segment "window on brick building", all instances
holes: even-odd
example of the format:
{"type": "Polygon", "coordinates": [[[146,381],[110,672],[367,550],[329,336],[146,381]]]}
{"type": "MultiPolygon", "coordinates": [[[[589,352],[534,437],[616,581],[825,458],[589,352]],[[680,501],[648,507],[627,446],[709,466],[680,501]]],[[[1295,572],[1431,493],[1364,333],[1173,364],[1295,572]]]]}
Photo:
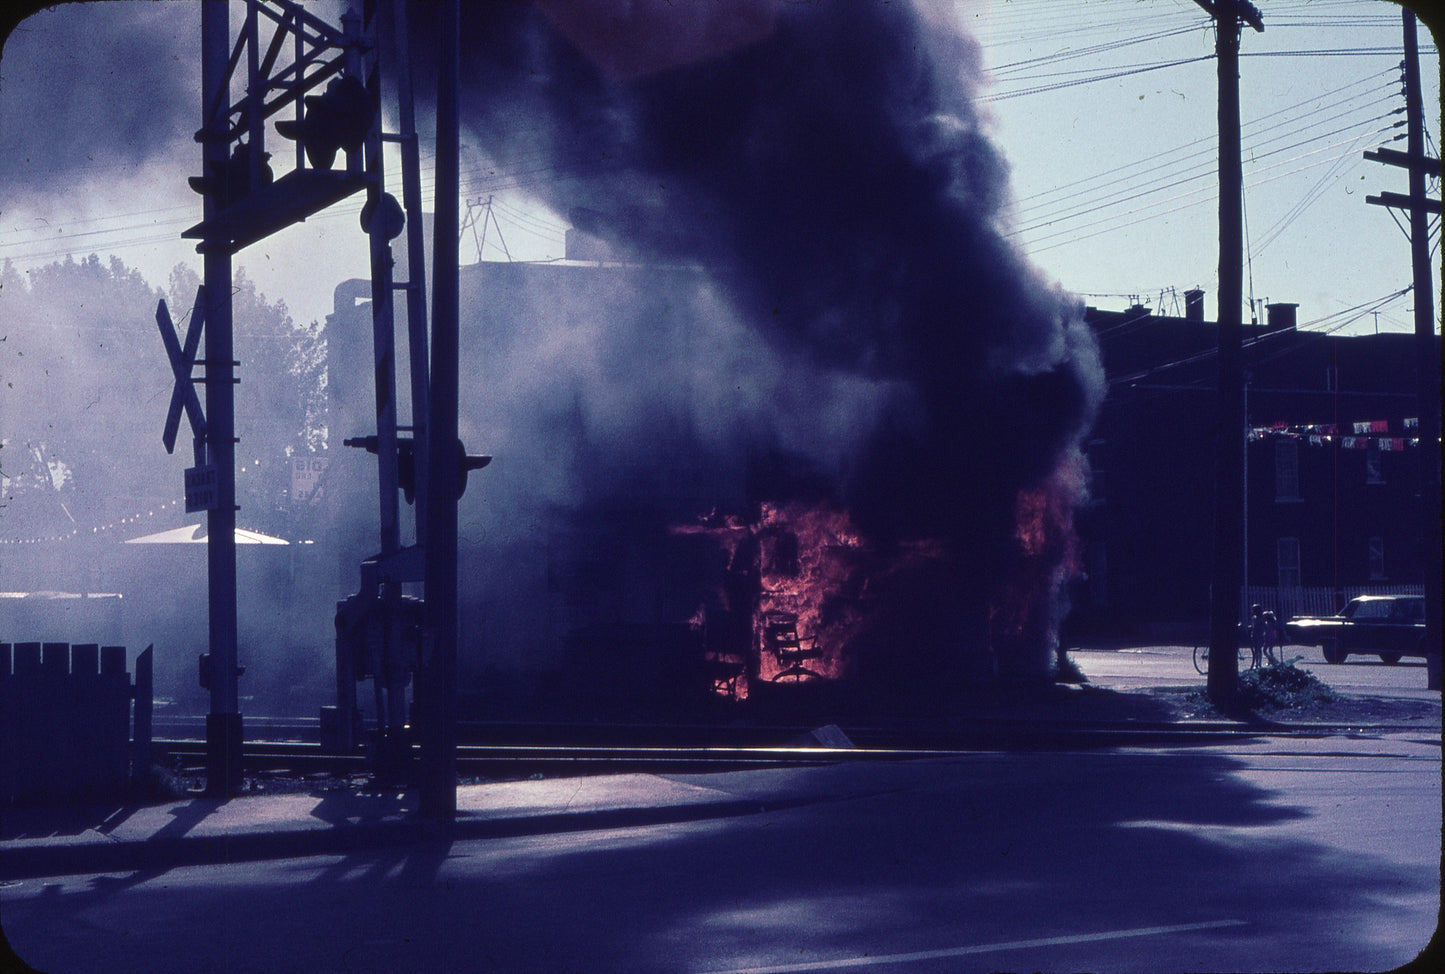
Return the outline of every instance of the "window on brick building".
{"type": "Polygon", "coordinates": [[[1299,538],[1294,537],[1286,537],[1277,539],[1277,560],[1278,584],[1280,588],[1296,588],[1302,585],[1299,538]]]}
{"type": "Polygon", "coordinates": [[[1372,442],[1366,450],[1365,467],[1367,484],[1384,484],[1381,462],[1382,451],[1372,442]]]}
{"type": "Polygon", "coordinates": [[[1299,482],[1298,444],[1294,439],[1280,438],[1275,441],[1275,476],[1277,501],[1300,501],[1299,482]]]}
{"type": "Polygon", "coordinates": [[[1382,580],[1386,578],[1385,567],[1384,541],[1382,537],[1372,535],[1368,542],[1368,566],[1370,578],[1374,580],[1382,580]]]}

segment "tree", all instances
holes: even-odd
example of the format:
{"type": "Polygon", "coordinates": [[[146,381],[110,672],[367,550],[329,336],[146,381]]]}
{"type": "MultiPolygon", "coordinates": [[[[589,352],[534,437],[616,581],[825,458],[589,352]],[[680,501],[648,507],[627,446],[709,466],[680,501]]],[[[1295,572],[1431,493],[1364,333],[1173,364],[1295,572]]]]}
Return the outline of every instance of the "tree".
{"type": "MultiPolygon", "coordinates": [[[[174,381],[153,321],[161,294],[119,259],[90,256],[81,261],[70,259],[21,273],[9,261],[0,270],[0,513],[0,539],[58,538],[97,532],[155,510],[181,497],[181,470],[193,462],[185,430],[175,456],[167,457],[160,436],[174,381]]],[[[271,303],[238,271],[234,299],[238,357],[242,359],[237,429],[242,440],[238,460],[243,524],[270,533],[287,533],[288,456],[325,448],[325,339],[320,325],[296,326],[282,302],[271,303]]],[[[181,332],[195,297],[198,275],[182,265],[172,271],[166,300],[181,332]]]]}
{"type": "Polygon", "coordinates": [[[160,494],[152,476],[163,451],[156,436],[153,450],[144,438],[145,417],[157,408],[150,403],[168,372],[163,356],[156,362],[154,347],[137,340],[135,323],[152,317],[157,296],[140,275],[114,257],[106,265],[94,254],[79,263],[71,259],[22,273],[7,262],[0,277],[0,462],[5,468],[10,505],[4,510],[4,536],[54,537],[108,523],[154,505],[160,494]]]}
{"type": "MultiPolygon", "coordinates": [[[[326,406],[326,340],[322,324],[296,325],[283,301],[268,302],[241,268],[235,274],[232,298],[235,345],[240,383],[237,392],[237,485],[241,524],[267,533],[288,534],[292,523],[290,498],[290,457],[323,452],[327,445],[326,406]]],[[[180,264],[172,272],[169,287],[174,307],[189,307],[200,279],[196,272],[180,264]]]]}

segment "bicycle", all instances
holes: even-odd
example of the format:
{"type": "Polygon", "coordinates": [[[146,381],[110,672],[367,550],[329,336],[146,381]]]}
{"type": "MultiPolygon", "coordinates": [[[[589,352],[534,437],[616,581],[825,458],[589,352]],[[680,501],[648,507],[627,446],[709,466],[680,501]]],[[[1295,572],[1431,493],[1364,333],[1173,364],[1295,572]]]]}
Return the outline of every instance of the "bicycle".
{"type": "MultiPolygon", "coordinates": [[[[1194,647],[1193,654],[1193,666],[1200,675],[1207,675],[1208,671],[1209,648],[1208,644],[1194,647]]],[[[1252,652],[1249,648],[1241,646],[1237,648],[1237,662],[1242,663],[1252,661],[1252,652]]]]}

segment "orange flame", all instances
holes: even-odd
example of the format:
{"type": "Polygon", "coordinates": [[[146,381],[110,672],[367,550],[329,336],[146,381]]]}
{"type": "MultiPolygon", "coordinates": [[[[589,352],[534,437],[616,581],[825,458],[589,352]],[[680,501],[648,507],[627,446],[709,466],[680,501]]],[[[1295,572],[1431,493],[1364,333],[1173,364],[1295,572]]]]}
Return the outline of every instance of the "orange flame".
{"type": "MultiPolygon", "coordinates": [[[[763,503],[755,523],[733,516],[710,516],[698,524],[673,527],[675,535],[706,535],[718,544],[735,575],[752,578],[750,596],[744,597],[733,591],[717,600],[729,613],[746,613],[746,660],[737,657],[742,646],[709,646],[705,658],[711,670],[722,675],[734,664],[749,670],[738,678],[714,680],[714,692],[736,699],[746,698],[749,678],[770,682],[779,679],[837,679],[845,673],[845,646],[864,618],[862,604],[868,580],[862,562],[867,547],[845,511],[824,503],[792,503],[763,503]],[[806,672],[793,671],[769,649],[764,634],[764,618],[779,612],[793,615],[801,642],[816,653],[805,659],[806,672]]],[[[700,607],[688,624],[705,632],[709,624],[706,607],[700,607]]]]}
{"type": "MultiPolygon", "coordinates": [[[[715,684],[716,691],[737,700],[748,696],[748,681],[770,682],[792,678],[837,680],[847,674],[850,652],[857,638],[865,638],[871,615],[899,595],[894,583],[911,586],[910,578],[929,576],[935,564],[945,573],[953,557],[942,540],[914,540],[884,551],[876,550],[855,526],[848,511],[826,502],[763,503],[755,521],[713,516],[700,525],[673,529],[678,533],[709,535],[726,555],[733,584],[716,601],[723,610],[706,658],[721,671],[735,665],[739,676],[715,684]],[[776,619],[783,612],[803,645],[818,652],[801,661],[807,672],[793,671],[766,637],[765,619],[776,619]]],[[[1085,496],[1086,466],[1081,456],[1065,457],[1045,480],[1018,491],[1014,503],[1011,553],[989,595],[988,646],[997,665],[1029,671],[1055,647],[1062,588],[1079,573],[1078,543],[1073,524],[1074,512],[1085,496]]],[[[706,630],[711,621],[702,608],[691,623],[706,630]]]]}
{"type": "Polygon", "coordinates": [[[990,609],[991,634],[994,652],[1015,650],[1009,643],[1052,643],[1059,593],[1064,585],[1080,574],[1078,543],[1073,524],[1073,513],[1084,495],[1086,474],[1082,457],[1070,456],[1063,459],[1043,482],[1020,490],[1016,498],[1013,538],[1016,545],[1012,566],[995,590],[990,609]]]}
{"type": "MultiPolygon", "coordinates": [[[[858,557],[866,548],[847,512],[825,504],[764,504],[756,531],[760,563],[760,588],[756,621],[773,611],[796,615],[798,635],[813,642],[820,655],[806,663],[808,670],[822,678],[836,679],[844,673],[843,648],[863,618],[858,596],[865,580],[858,569],[858,557]]],[[[777,659],[765,652],[760,656],[759,677],[771,681],[785,671],[777,659]]],[[[757,627],[760,648],[763,635],[757,627]]]]}

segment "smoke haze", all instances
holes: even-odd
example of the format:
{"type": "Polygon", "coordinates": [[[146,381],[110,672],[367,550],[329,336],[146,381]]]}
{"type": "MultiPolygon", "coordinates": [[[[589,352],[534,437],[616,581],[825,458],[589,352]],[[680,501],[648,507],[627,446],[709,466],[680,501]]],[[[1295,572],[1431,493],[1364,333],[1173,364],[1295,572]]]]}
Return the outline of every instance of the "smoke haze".
{"type": "MultiPolygon", "coordinates": [[[[472,578],[491,603],[531,604],[506,566],[524,563],[538,538],[579,553],[578,530],[625,500],[659,531],[675,515],[656,490],[742,504],[823,498],[844,508],[874,551],[898,551],[927,542],[943,553],[927,571],[895,578],[873,644],[902,632],[943,654],[960,641],[955,629],[987,625],[987,598],[1003,589],[1030,593],[1051,625],[1067,550],[1059,541],[1019,553],[1020,492],[1040,489],[1068,495],[1050,530],[1067,533],[1067,513],[1080,498],[1077,449],[1102,395],[1095,347],[1071,302],[1000,235],[1008,212],[1007,167],[974,100],[982,80],[978,45],[905,4],[670,4],[613,22],[611,3],[464,4],[464,122],[471,163],[521,175],[533,196],[634,263],[676,268],[676,284],[656,294],[658,275],[615,273],[607,284],[553,293],[553,315],[514,329],[487,327],[486,295],[476,305],[463,432],[469,447],[498,456],[463,498],[463,549],[509,554],[472,578]]],[[[0,169],[8,186],[38,194],[93,183],[104,165],[141,163],[160,151],[193,151],[199,86],[192,4],[109,12],[104,4],[87,7],[91,51],[62,82],[5,95],[4,119],[41,118],[64,103],[73,127],[9,128],[0,169]]],[[[423,93],[435,40],[429,3],[412,6],[423,93]]],[[[1052,634],[1030,618],[1021,655],[1036,669],[1052,634]]],[[[527,614],[518,610],[514,625],[490,627],[489,641],[517,646],[527,638],[527,614]]],[[[364,430],[331,430],[332,448],[364,430]]]]}
{"type": "MultiPolygon", "coordinates": [[[[1095,346],[1070,299],[1033,269],[999,233],[1007,211],[1006,168],[973,101],[980,80],[978,46],[900,4],[758,4],[740,29],[718,33],[707,8],[681,6],[615,23],[600,8],[549,3],[540,8],[492,4],[463,12],[464,125],[498,169],[545,172],[536,189],[553,209],[638,261],[701,266],[708,273],[719,313],[703,316],[704,342],[749,350],[748,357],[699,357],[710,369],[682,398],[697,405],[728,397],[722,411],[723,441],[697,442],[711,449],[771,447],[821,466],[830,487],[874,545],[943,541],[955,590],[991,589],[1019,565],[1016,519],[1021,490],[1077,481],[1056,472],[1082,465],[1076,451],[1103,393],[1095,346]],[[819,390],[812,411],[790,408],[785,390],[819,390]],[[775,367],[793,378],[759,383],[775,367]]],[[[579,342],[582,359],[618,349],[669,372],[669,346],[606,332],[579,342]]],[[[624,441],[641,442],[665,413],[634,383],[614,405],[633,412],[624,441]]],[[[1044,633],[1023,650],[1036,664],[1050,636],[1044,633]]],[[[785,501],[789,483],[749,488],[785,501]]],[[[607,409],[606,394],[586,397],[588,410],[607,409]]],[[[1030,569],[1055,577],[1062,548],[1047,565],[1030,569]]]]}
{"type": "Polygon", "coordinates": [[[12,204],[19,197],[39,197],[84,186],[90,195],[104,195],[104,184],[160,154],[195,147],[191,138],[199,121],[200,68],[196,57],[199,16],[199,5],[170,3],[136,4],[86,3],[78,22],[69,18],[39,17],[19,27],[15,34],[43,31],[45,43],[7,45],[0,75],[0,129],[0,177],[12,204]],[[26,85],[4,84],[4,76],[29,78],[26,85]]]}

